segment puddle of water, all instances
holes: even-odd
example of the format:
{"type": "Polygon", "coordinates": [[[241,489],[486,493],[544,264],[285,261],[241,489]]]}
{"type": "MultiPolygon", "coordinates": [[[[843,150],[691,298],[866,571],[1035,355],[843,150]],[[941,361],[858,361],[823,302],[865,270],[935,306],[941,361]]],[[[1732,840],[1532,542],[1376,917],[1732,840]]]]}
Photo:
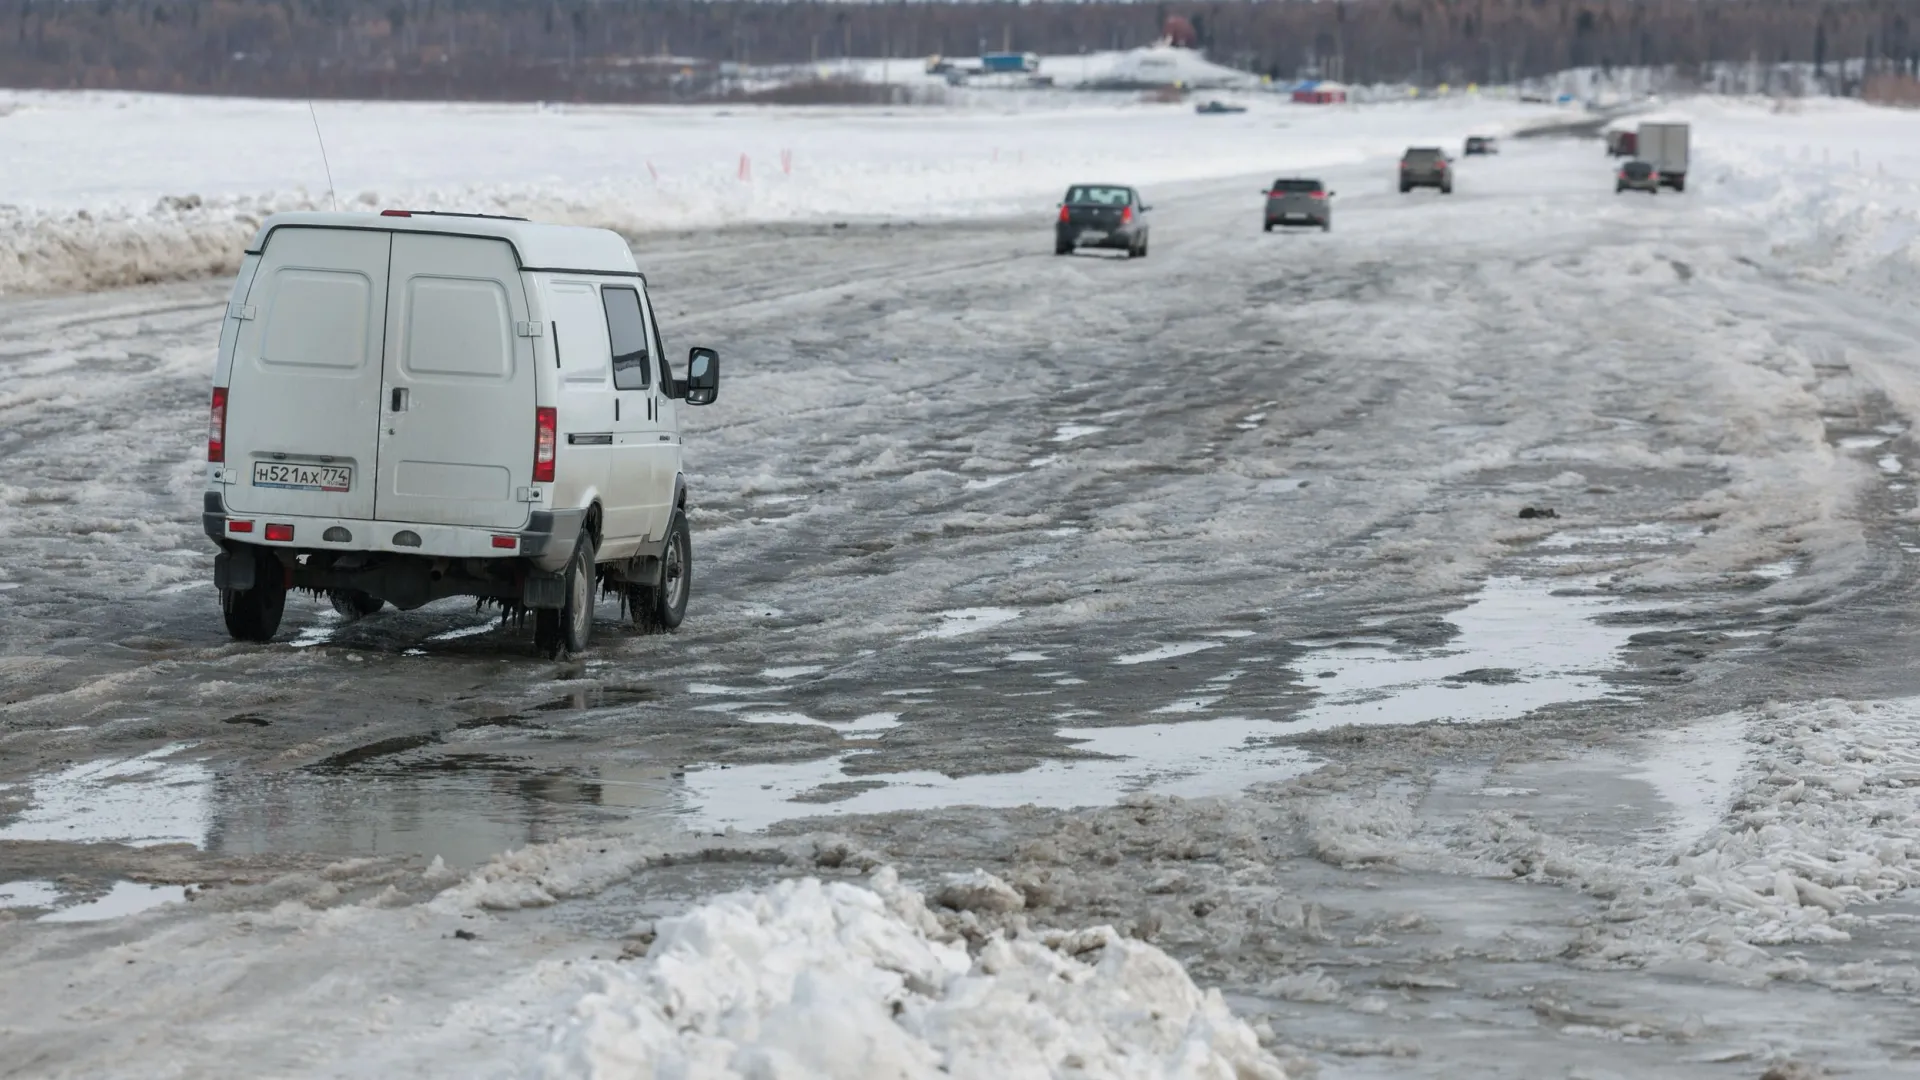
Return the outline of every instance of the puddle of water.
{"type": "Polygon", "coordinates": [[[1081,744],[1081,749],[1111,756],[1103,759],[1046,762],[1025,772],[950,777],[929,770],[863,776],[846,774],[845,765],[860,758],[860,751],[818,761],[711,768],[688,772],[685,781],[689,823],[697,828],[758,830],[787,819],[814,815],[867,814],[957,806],[1066,808],[1111,804],[1124,794],[1143,790],[1192,798],[1236,794],[1254,783],[1287,779],[1308,772],[1317,763],[1304,751],[1262,743],[1292,729],[1276,721],[1230,717],[1204,721],[1086,729],[1062,728],[1058,734],[1081,744]],[[845,785],[862,781],[863,789],[830,804],[805,798],[826,785],[845,785]]]}
{"type": "Polygon", "coordinates": [[[59,888],[48,882],[28,880],[0,884],[0,908],[45,908],[54,906],[63,894],[59,888]]]}
{"type": "Polygon", "coordinates": [[[484,634],[499,627],[501,620],[497,618],[491,618],[486,622],[479,624],[455,629],[431,636],[427,640],[436,642],[449,641],[484,634]]]}
{"type": "Polygon", "coordinates": [[[1060,455],[1054,454],[1030,459],[1026,464],[1028,468],[1035,469],[1044,467],[1058,461],[1060,455]]]}
{"type": "Polygon", "coordinates": [[[1070,424],[1058,425],[1051,441],[1058,443],[1064,443],[1107,430],[1107,426],[1088,424],[1070,424]]]}
{"type": "Polygon", "coordinates": [[[1017,619],[1022,613],[1017,609],[990,607],[951,610],[936,613],[940,623],[913,636],[920,639],[933,638],[940,639],[956,637],[1017,619]]]}
{"type": "Polygon", "coordinates": [[[1602,596],[1552,596],[1553,584],[1525,579],[1490,579],[1474,602],[1446,617],[1461,632],[1444,646],[1406,651],[1381,648],[1324,648],[1296,662],[1300,671],[1317,677],[1303,680],[1323,694],[1318,703],[1298,715],[1292,729],[1295,733],[1347,725],[1411,724],[1432,721],[1473,722],[1513,718],[1549,704],[1598,698],[1611,692],[1598,673],[1618,665],[1617,651],[1626,644],[1634,629],[1597,623],[1591,616],[1637,608],[1602,596]],[[1500,672],[1500,678],[1475,677],[1490,672],[1500,672]]]}
{"type": "Polygon", "coordinates": [[[303,851],[334,857],[440,857],[456,869],[477,866],[500,852],[586,833],[668,839],[685,835],[676,815],[682,782],[666,764],[607,762],[582,771],[544,770],[536,760],[492,754],[446,753],[443,748],[421,747],[404,757],[392,756],[350,767],[240,776],[221,781],[207,850],[231,857],[303,851]]]}
{"type": "Polygon", "coordinates": [[[1792,576],[1795,572],[1795,565],[1792,558],[1751,568],[1748,573],[1755,576],[1770,580],[1783,580],[1792,576]]]}
{"type": "Polygon", "coordinates": [[[149,885],[119,880],[106,895],[94,901],[56,910],[40,917],[37,922],[58,923],[102,921],[132,915],[174,902],[184,902],[187,888],[176,885],[149,885]]]}
{"type": "Polygon", "coordinates": [[[1233,629],[1207,632],[1200,636],[1233,639],[1250,637],[1255,635],[1256,631],[1244,629],[1233,629]]]}
{"type": "Polygon", "coordinates": [[[773,680],[787,680],[803,676],[821,673],[826,669],[823,665],[797,665],[797,666],[765,668],[761,673],[761,677],[773,680]]]}
{"type": "Polygon", "coordinates": [[[1837,444],[1842,450],[1855,450],[1868,449],[1880,446],[1889,441],[1889,437],[1884,435],[1878,436],[1851,436],[1840,439],[1837,444]]]}
{"type": "Polygon", "coordinates": [[[1674,824],[1661,843],[1684,850],[1718,824],[1726,812],[1745,757],[1745,725],[1737,715],[1678,730],[1662,732],[1655,738],[1652,751],[1627,778],[1647,781],[1674,810],[1674,824]]]}
{"type": "Polygon", "coordinates": [[[1877,466],[1883,473],[1896,474],[1902,471],[1902,466],[1898,457],[1891,454],[1881,456],[1877,462],[1877,466]]]}
{"type": "Polygon", "coordinates": [[[1660,545],[1675,544],[1697,539],[1704,534],[1699,526],[1658,523],[1642,523],[1628,526],[1605,526],[1556,532],[1540,540],[1536,546],[1543,549],[1561,549],[1597,545],[1660,545]]]}
{"type": "Polygon", "coordinates": [[[778,688],[758,687],[737,687],[717,684],[693,683],[686,687],[688,693],[705,696],[751,696],[776,692],[778,688]]]}
{"type": "Polygon", "coordinates": [[[742,711],[735,716],[739,721],[758,724],[808,726],[819,727],[844,733],[860,733],[885,730],[899,726],[899,714],[890,712],[879,712],[863,715],[849,722],[840,723],[819,720],[797,712],[760,712],[742,711]]]}
{"type": "Polygon", "coordinates": [[[0,582],[0,591],[5,591],[19,588],[21,583],[17,582],[0,582]]]}
{"type": "Polygon", "coordinates": [[[116,842],[138,847],[181,842],[204,848],[211,819],[212,770],[198,763],[165,760],[193,745],[177,742],[136,758],[87,762],[31,781],[28,807],[12,823],[0,828],[0,840],[93,843],[116,842]]]}
{"type": "Polygon", "coordinates": [[[293,649],[309,648],[327,643],[340,628],[338,614],[324,613],[318,617],[323,621],[302,629],[290,644],[293,649]]]}
{"type": "Polygon", "coordinates": [[[1002,658],[1008,662],[1018,663],[1031,662],[1043,662],[1052,659],[1048,654],[1035,651],[1015,651],[1008,654],[1002,658]]]}
{"type": "Polygon", "coordinates": [[[969,490],[979,490],[993,488],[1014,479],[1017,474],[1004,474],[981,478],[966,480],[963,487],[969,490]]]}
{"type": "Polygon", "coordinates": [[[1114,663],[1128,666],[1180,657],[1219,647],[1224,643],[1217,641],[1187,642],[1168,644],[1145,652],[1117,657],[1114,663]]]}

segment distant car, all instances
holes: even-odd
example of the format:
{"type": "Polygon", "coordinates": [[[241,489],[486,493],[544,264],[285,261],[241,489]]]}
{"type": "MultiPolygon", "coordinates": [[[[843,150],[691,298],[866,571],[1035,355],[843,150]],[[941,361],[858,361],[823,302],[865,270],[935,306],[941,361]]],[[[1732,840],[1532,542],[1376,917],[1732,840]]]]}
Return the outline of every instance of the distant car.
{"type": "Polygon", "coordinates": [[[1334,192],[1327,190],[1322,182],[1316,179],[1277,179],[1264,194],[1266,198],[1263,220],[1263,230],[1271,232],[1275,227],[1291,225],[1317,226],[1323,231],[1330,231],[1331,209],[1330,199],[1334,192]]]}
{"type": "Polygon", "coordinates": [[[1441,149],[1429,147],[1407,149],[1400,162],[1399,169],[1399,191],[1405,193],[1416,187],[1436,187],[1444,194],[1451,194],[1453,184],[1449,159],[1441,149]]]}
{"type": "Polygon", "coordinates": [[[1125,250],[1130,258],[1144,258],[1148,255],[1149,227],[1146,215],[1150,208],[1137,190],[1126,186],[1106,184],[1076,184],[1069,188],[1060,206],[1056,227],[1056,255],[1068,255],[1080,246],[1125,250]]]}
{"type": "Polygon", "coordinates": [[[1616,179],[1616,194],[1629,190],[1644,191],[1658,195],[1661,184],[1660,173],[1649,163],[1637,160],[1626,163],[1619,169],[1616,179]]]}
{"type": "Polygon", "coordinates": [[[1196,107],[1196,112],[1200,114],[1224,114],[1243,113],[1247,111],[1245,106],[1231,104],[1217,100],[1211,100],[1196,107]]]}
{"type": "Polygon", "coordinates": [[[1469,156],[1498,154],[1499,150],[1497,138],[1492,137],[1475,136],[1466,138],[1464,148],[1464,155],[1469,156]]]}
{"type": "Polygon", "coordinates": [[[1633,157],[1637,152],[1637,131],[1613,130],[1606,134],[1607,151],[1610,156],[1619,157],[1633,157]]]}

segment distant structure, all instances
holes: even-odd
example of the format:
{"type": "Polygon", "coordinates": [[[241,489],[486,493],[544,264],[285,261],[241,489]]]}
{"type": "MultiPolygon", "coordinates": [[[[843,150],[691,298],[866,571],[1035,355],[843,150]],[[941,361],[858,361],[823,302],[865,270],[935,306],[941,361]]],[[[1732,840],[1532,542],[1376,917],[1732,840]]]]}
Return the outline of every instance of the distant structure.
{"type": "Polygon", "coordinates": [[[1293,102],[1303,104],[1335,104],[1348,102],[1348,88],[1344,84],[1327,80],[1308,80],[1300,83],[1293,88],[1291,95],[1293,102]]]}
{"type": "Polygon", "coordinates": [[[1161,39],[1166,44],[1175,47],[1191,49],[1197,47],[1198,35],[1194,26],[1185,16],[1171,15],[1164,21],[1161,39]]]}

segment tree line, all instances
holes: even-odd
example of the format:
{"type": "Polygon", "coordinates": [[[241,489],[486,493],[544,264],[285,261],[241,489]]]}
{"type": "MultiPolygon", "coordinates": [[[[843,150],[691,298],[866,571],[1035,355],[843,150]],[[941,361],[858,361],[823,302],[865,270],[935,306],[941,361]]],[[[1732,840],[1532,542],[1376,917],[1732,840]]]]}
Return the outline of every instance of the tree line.
{"type": "Polygon", "coordinates": [[[0,86],[137,90],[268,96],[493,100],[659,101],[696,99],[741,92],[731,67],[772,64],[823,66],[843,57],[967,56],[1000,48],[1057,55],[1140,46],[1156,41],[1170,15],[1188,19],[1200,47],[1215,61],[1279,79],[1314,73],[1371,83],[1510,82],[1576,67],[1647,67],[1684,74],[1730,63],[1807,64],[1824,71],[1846,58],[1856,79],[1920,69],[1920,0],[1241,0],[1195,2],[861,3],[743,0],[0,0],[0,86]]]}

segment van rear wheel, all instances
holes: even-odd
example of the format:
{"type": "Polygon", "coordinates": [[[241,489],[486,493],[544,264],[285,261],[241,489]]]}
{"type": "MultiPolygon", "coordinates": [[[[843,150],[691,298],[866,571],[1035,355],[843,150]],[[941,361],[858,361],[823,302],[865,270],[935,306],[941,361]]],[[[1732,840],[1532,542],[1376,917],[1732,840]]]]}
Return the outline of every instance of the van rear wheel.
{"type": "Polygon", "coordinates": [[[286,571],[271,553],[257,548],[245,548],[245,555],[254,559],[253,587],[245,590],[222,590],[221,597],[224,619],[231,636],[239,641],[268,642],[276,634],[284,612],[286,592],[286,571]]]}
{"type": "Polygon", "coordinates": [[[662,571],[659,585],[635,585],[629,587],[628,601],[634,624],[644,632],[663,632],[675,629],[683,622],[691,590],[692,558],[689,529],[683,512],[677,509],[669,526],[666,546],[662,552],[662,571]]]}
{"type": "Polygon", "coordinates": [[[557,659],[565,654],[583,652],[590,642],[596,581],[593,543],[590,535],[583,532],[577,540],[573,555],[567,567],[564,587],[565,603],[561,609],[537,609],[535,620],[535,647],[540,656],[557,659]]]}

